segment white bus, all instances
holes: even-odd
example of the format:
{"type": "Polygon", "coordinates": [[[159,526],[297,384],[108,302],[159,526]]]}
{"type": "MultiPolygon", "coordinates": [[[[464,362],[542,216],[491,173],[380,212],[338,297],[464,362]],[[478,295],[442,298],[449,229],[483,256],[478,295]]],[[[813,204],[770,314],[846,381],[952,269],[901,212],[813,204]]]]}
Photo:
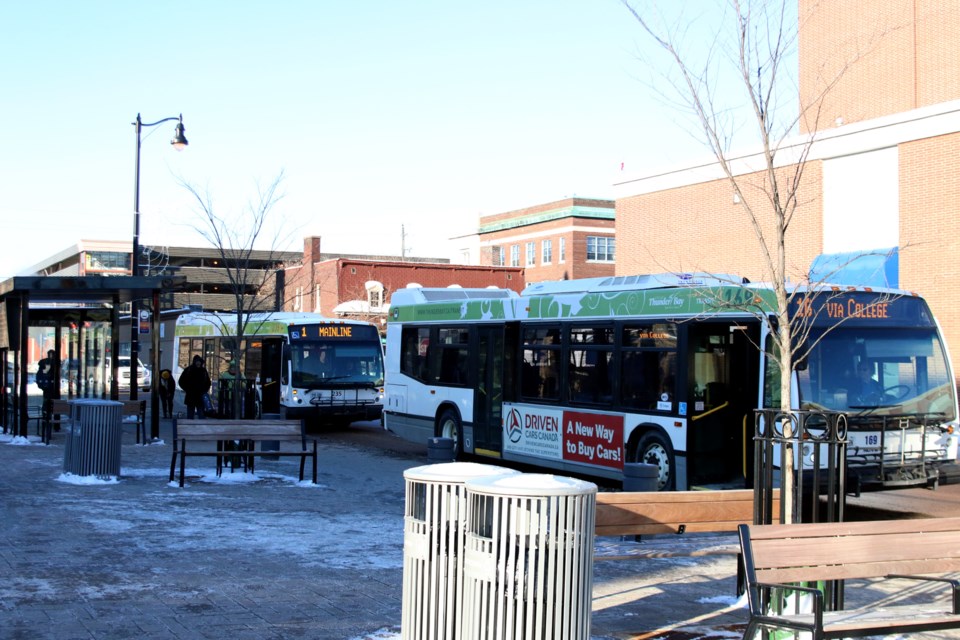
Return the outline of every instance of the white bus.
{"type": "MultiPolygon", "coordinates": [[[[421,442],[436,435],[454,438],[456,451],[601,478],[622,480],[624,462],[657,464],[660,489],[685,489],[698,485],[752,486],[754,409],[779,406],[779,371],[766,353],[773,343],[761,315],[773,312],[773,294],[769,287],[699,275],[666,275],[587,279],[531,285],[522,294],[500,289],[403,289],[392,294],[387,334],[385,427],[402,437],[421,442]]],[[[809,355],[795,367],[792,406],[802,409],[828,409],[849,412],[848,473],[858,485],[899,486],[934,482],[939,469],[956,468],[958,411],[954,376],[941,333],[924,299],[905,292],[844,287],[796,297],[801,306],[793,312],[809,321],[809,355]],[[879,393],[868,395],[854,374],[858,369],[880,386],[879,393]]]]}
{"type": "MultiPolygon", "coordinates": [[[[365,322],[327,318],[318,314],[306,313],[275,312],[249,314],[243,343],[239,347],[241,358],[238,364],[240,375],[256,393],[257,414],[276,414],[291,418],[306,418],[311,425],[330,424],[343,426],[357,420],[379,420],[381,416],[383,391],[382,347],[376,326],[365,322]],[[328,352],[334,370],[342,372],[334,375],[314,378],[310,353],[328,352]]],[[[228,368],[236,334],[236,313],[191,312],[177,317],[173,348],[173,373],[176,379],[196,354],[202,357],[215,384],[228,368]]]]}
{"type": "Polygon", "coordinates": [[[361,321],[325,319],[321,321],[291,323],[288,327],[289,344],[284,353],[284,364],[281,377],[281,398],[282,412],[285,417],[304,418],[311,422],[342,427],[359,420],[380,420],[382,416],[384,384],[383,349],[379,332],[375,325],[361,321]]]}

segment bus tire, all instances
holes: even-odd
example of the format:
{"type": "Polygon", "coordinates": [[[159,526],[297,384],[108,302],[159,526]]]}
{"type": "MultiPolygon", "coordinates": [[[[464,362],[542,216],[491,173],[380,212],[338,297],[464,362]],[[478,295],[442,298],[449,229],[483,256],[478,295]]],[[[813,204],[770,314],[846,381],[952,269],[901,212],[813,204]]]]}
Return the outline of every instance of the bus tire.
{"type": "Polygon", "coordinates": [[[462,457],[463,451],[463,434],[461,421],[456,411],[452,409],[444,409],[441,413],[438,421],[437,432],[438,437],[449,438],[453,440],[453,454],[454,460],[458,460],[462,457]]]}
{"type": "Polygon", "coordinates": [[[634,450],[635,454],[633,462],[655,465],[658,469],[658,491],[670,491],[676,486],[674,455],[669,442],[664,435],[654,430],[649,430],[641,435],[634,450]]]}

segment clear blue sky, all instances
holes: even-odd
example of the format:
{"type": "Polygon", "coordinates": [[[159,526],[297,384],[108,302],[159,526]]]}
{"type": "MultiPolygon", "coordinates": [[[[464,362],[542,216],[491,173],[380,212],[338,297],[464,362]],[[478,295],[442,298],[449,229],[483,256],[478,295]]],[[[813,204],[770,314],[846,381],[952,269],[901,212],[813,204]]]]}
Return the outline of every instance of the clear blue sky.
{"type": "Polygon", "coordinates": [[[169,146],[175,123],[144,129],[141,172],[141,243],[146,244],[204,245],[195,230],[196,212],[178,178],[209,192],[221,216],[237,210],[283,170],[286,177],[273,220],[283,220],[286,241],[279,248],[299,250],[305,235],[321,235],[326,251],[399,254],[401,224],[411,255],[444,256],[444,240],[476,230],[478,217],[570,196],[609,197],[620,167],[681,162],[704,149],[672,123],[672,116],[638,79],[646,74],[636,56],[642,33],[626,9],[616,0],[367,1],[167,1],[154,3],[30,0],[0,6],[0,114],[4,129],[0,165],[0,277],[10,276],[81,239],[128,240],[132,235],[136,114],[151,122],[182,113],[190,146],[179,154],[169,146]]]}

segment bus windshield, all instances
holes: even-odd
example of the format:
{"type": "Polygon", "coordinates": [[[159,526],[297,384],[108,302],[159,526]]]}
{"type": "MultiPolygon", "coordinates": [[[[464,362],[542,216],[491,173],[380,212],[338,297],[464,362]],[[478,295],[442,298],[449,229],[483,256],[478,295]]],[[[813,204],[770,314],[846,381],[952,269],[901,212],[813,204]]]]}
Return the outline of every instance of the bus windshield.
{"type": "Polygon", "coordinates": [[[955,420],[955,390],[940,336],[934,327],[912,328],[868,328],[839,325],[828,331],[814,330],[806,342],[813,347],[797,367],[801,409],[825,409],[875,415],[910,415],[935,414],[947,421],[955,420]]]}
{"type": "Polygon", "coordinates": [[[293,364],[292,383],[295,388],[319,389],[345,385],[374,387],[383,385],[382,351],[379,342],[335,342],[297,341],[290,345],[293,364]]]}

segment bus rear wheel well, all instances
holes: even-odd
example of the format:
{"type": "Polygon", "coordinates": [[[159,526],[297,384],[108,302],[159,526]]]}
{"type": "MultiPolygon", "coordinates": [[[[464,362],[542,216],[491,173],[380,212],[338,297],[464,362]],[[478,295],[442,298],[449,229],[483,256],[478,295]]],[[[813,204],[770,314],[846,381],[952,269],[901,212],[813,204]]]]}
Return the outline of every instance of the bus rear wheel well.
{"type": "Polygon", "coordinates": [[[453,448],[454,458],[459,459],[463,453],[463,432],[462,419],[456,405],[445,403],[439,406],[436,414],[434,432],[436,437],[443,437],[452,439],[454,444],[453,448]]]}

